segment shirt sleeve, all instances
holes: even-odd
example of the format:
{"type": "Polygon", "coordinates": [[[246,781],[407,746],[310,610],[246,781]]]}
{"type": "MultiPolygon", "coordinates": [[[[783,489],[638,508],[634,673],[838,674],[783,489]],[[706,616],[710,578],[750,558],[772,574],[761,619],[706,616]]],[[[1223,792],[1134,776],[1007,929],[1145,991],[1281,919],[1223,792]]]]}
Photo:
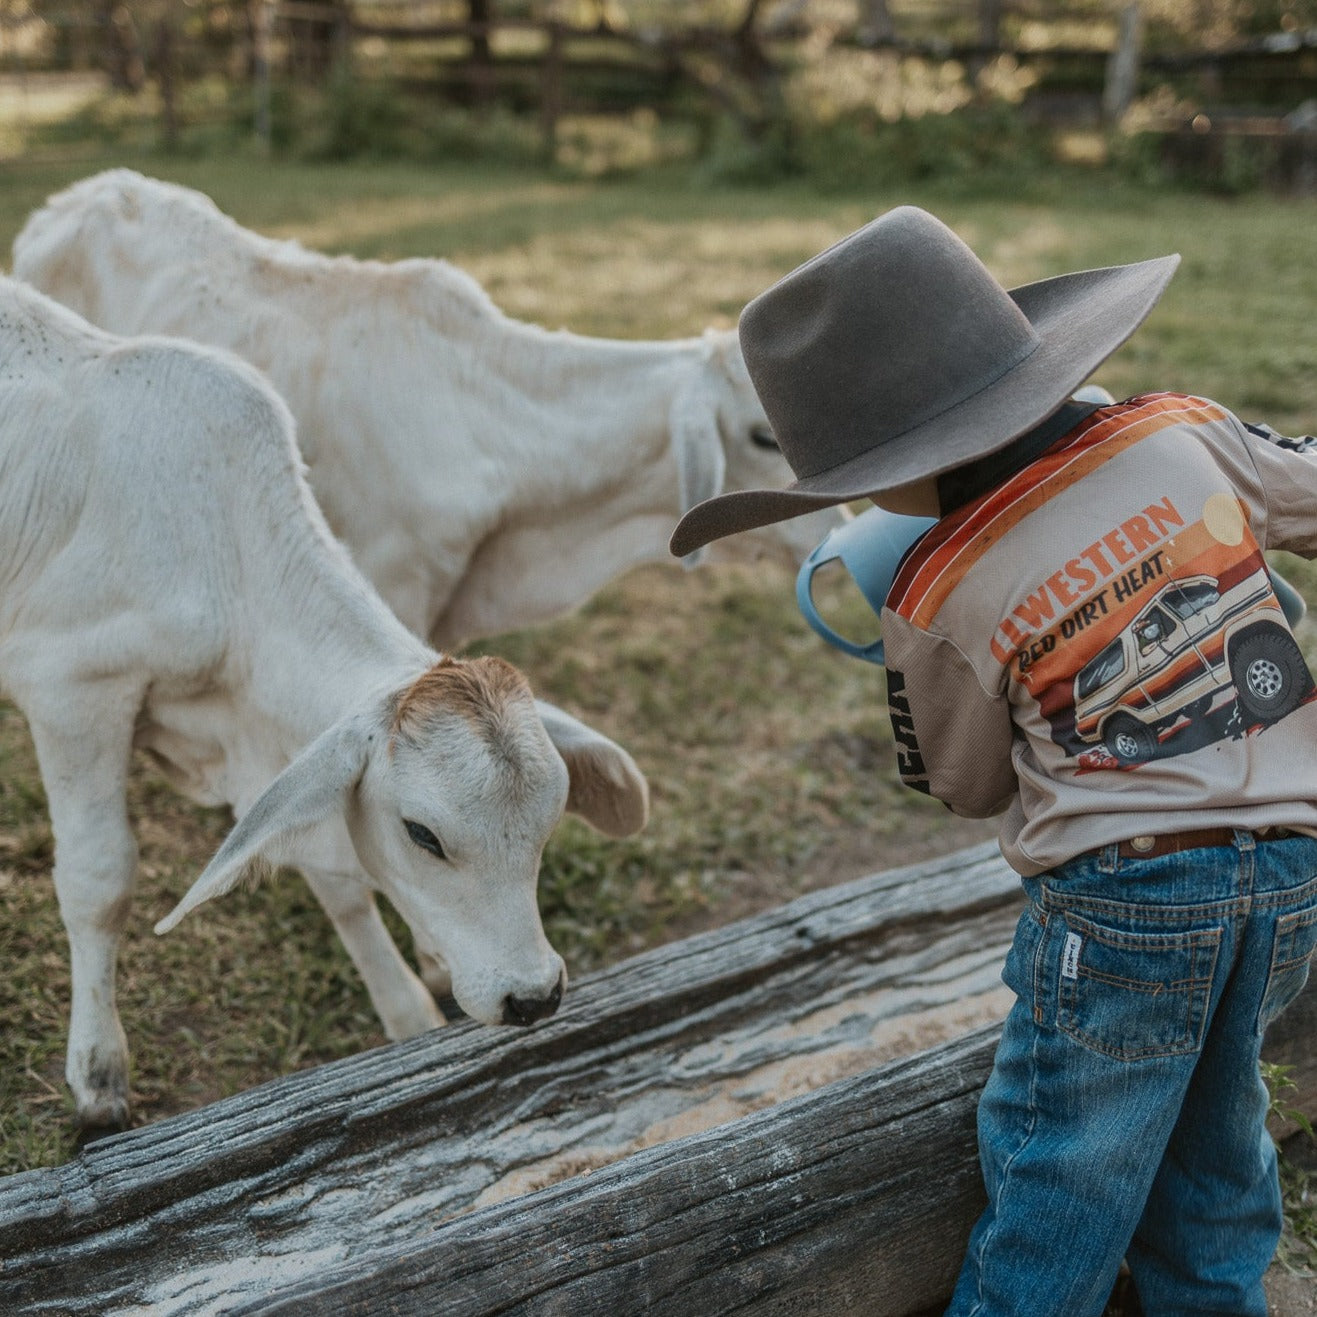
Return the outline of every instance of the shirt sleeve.
{"type": "Polygon", "coordinates": [[[889,707],[901,780],[906,785],[940,799],[958,816],[983,819],[1003,812],[1019,790],[1012,759],[1013,733],[1008,698],[986,692],[967,657],[950,640],[923,631],[888,609],[882,615],[889,707]]]}
{"type": "Polygon", "coordinates": [[[1285,550],[1310,559],[1317,556],[1317,437],[1286,438],[1265,425],[1245,424],[1245,440],[1259,480],[1266,513],[1266,541],[1263,548],[1285,550]]]}

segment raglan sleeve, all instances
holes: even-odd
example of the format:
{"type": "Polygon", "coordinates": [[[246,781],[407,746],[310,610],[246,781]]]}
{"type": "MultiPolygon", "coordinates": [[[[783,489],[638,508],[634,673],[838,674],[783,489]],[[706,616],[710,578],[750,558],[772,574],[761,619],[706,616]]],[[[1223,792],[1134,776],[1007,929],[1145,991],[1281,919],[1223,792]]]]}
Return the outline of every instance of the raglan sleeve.
{"type": "Polygon", "coordinates": [[[969,660],[951,640],[920,629],[889,609],[883,612],[883,633],[886,658],[888,702],[900,775],[904,784],[941,800],[958,816],[986,819],[1004,811],[1017,794],[1018,786],[1012,758],[1013,729],[1007,697],[986,692],[969,660]]]}
{"type": "Polygon", "coordinates": [[[1265,548],[1285,550],[1310,559],[1317,557],[1317,437],[1286,438],[1265,425],[1245,424],[1246,442],[1260,485],[1266,518],[1265,548]]]}

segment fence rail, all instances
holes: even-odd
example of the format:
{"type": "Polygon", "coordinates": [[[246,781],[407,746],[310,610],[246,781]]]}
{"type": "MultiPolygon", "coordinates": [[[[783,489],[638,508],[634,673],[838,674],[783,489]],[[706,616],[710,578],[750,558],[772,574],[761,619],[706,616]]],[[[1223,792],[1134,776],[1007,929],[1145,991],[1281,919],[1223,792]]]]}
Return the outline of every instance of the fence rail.
{"type": "MultiPolygon", "coordinates": [[[[1155,80],[1199,78],[1205,99],[1228,100],[1245,83],[1264,100],[1317,98],[1317,29],[1286,31],[1190,48],[1145,50],[1137,3],[1094,27],[1095,43],[1076,42],[1071,32],[1055,44],[1008,40],[1000,5],[980,0],[978,28],[952,39],[910,34],[895,22],[873,23],[873,6],[862,6],[854,27],[819,35],[805,6],[788,7],[766,22],[755,0],[724,27],[705,21],[649,27],[500,13],[472,2],[468,19],[437,21],[428,11],[407,22],[395,13],[322,0],[252,0],[244,6],[213,0],[180,10],[167,7],[151,24],[134,26],[125,7],[99,0],[87,7],[45,12],[42,19],[59,38],[52,47],[60,59],[95,58],[117,85],[133,91],[150,81],[158,90],[166,141],[178,135],[180,89],[201,73],[220,67],[251,79],[257,101],[256,131],[269,142],[272,86],[279,79],[318,81],[344,63],[360,78],[384,71],[417,88],[480,107],[514,94],[520,104],[537,108],[546,151],[552,152],[563,115],[582,109],[610,112],[641,102],[664,114],[729,114],[751,138],[782,118],[782,80],[803,58],[826,59],[829,51],[868,51],[980,69],[1003,57],[1040,72],[1037,112],[1044,116],[1052,79],[1051,104],[1083,102],[1083,112],[1118,119],[1140,86],[1155,80]]],[[[36,68],[40,60],[10,54],[9,67],[36,68]]]]}

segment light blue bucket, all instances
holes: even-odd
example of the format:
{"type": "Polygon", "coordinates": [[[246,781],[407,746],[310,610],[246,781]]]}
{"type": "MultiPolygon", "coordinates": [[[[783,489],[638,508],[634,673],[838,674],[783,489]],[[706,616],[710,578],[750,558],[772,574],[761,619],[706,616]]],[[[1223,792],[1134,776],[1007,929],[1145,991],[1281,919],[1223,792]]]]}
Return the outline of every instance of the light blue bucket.
{"type": "MultiPolygon", "coordinates": [[[[841,636],[820,617],[812,598],[812,581],[817,570],[828,563],[840,559],[876,616],[880,616],[901,560],[909,549],[937,521],[932,518],[895,515],[874,506],[828,534],[804,561],[797,575],[796,593],[799,609],[814,631],[836,648],[849,655],[880,665],[885,662],[882,638],[863,645],[841,636]]],[[[1283,577],[1269,568],[1268,575],[1289,626],[1294,627],[1305,616],[1306,604],[1301,594],[1283,577]]]]}
{"type": "Polygon", "coordinates": [[[902,558],[911,545],[937,522],[934,518],[896,515],[873,506],[842,526],[833,529],[809,555],[798,572],[796,590],[798,606],[811,627],[826,641],[846,654],[878,664],[885,662],[882,638],[867,644],[858,644],[838,634],[818,614],[812,595],[812,583],[815,572],[827,563],[840,559],[875,614],[880,615],[902,558]]]}
{"type": "Polygon", "coordinates": [[[1269,568],[1268,573],[1272,586],[1282,610],[1291,628],[1296,626],[1306,614],[1306,603],[1299,591],[1277,572],[1269,568]]]}

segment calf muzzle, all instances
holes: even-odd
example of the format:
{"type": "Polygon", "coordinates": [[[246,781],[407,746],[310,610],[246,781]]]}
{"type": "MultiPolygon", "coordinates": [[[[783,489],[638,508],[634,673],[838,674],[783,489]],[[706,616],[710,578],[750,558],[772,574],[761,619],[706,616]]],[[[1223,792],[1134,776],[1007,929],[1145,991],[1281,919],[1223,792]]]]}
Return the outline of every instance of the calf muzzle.
{"type": "Polygon", "coordinates": [[[510,994],[504,998],[502,1018],[505,1024],[520,1026],[528,1026],[543,1018],[550,1016],[557,1010],[562,998],[562,985],[560,980],[546,997],[520,997],[510,994]]]}

